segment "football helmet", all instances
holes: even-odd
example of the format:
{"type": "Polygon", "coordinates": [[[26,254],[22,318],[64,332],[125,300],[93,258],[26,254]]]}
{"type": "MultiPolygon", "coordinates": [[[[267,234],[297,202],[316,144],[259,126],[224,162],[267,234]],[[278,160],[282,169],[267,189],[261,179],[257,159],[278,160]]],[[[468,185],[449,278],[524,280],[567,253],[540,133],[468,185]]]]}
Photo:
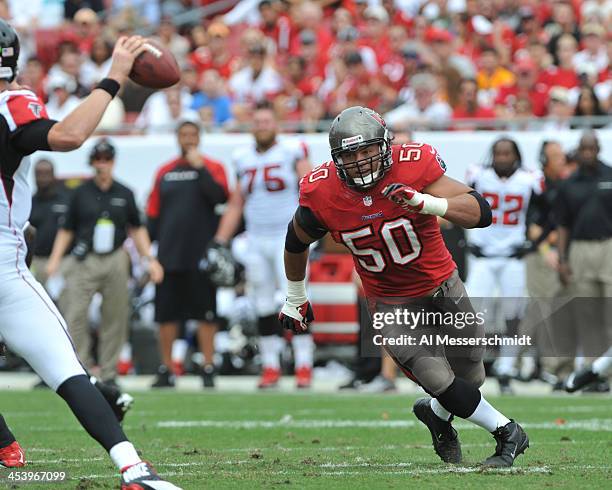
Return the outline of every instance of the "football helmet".
{"type": "Polygon", "coordinates": [[[0,19],[0,79],[12,82],[15,78],[17,74],[17,62],[20,51],[20,45],[18,35],[11,25],[4,20],[0,19]]]}
{"type": "Polygon", "coordinates": [[[383,178],[385,172],[392,164],[391,136],[384,120],[378,113],[371,109],[360,106],[354,106],[344,110],[333,120],[329,133],[329,140],[332,156],[339,178],[349,186],[361,190],[367,189],[383,178]],[[376,155],[350,161],[345,161],[346,154],[355,152],[371,145],[378,145],[379,150],[376,155]]]}

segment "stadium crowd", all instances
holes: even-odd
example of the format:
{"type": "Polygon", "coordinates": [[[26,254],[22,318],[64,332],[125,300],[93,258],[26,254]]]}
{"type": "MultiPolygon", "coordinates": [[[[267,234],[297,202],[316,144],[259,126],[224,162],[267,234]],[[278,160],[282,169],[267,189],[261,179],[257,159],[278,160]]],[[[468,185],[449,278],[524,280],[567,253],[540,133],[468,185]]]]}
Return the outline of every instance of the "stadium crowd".
{"type": "Polygon", "coordinates": [[[56,2],[1,0],[0,17],[10,20],[20,33],[24,52],[19,83],[32,87],[48,104],[50,117],[64,116],[107,72],[113,41],[120,35],[143,31],[172,50],[183,71],[181,85],[156,93],[131,84],[110,107],[99,130],[152,132],[171,129],[179,119],[196,118],[209,130],[242,130],[249,124],[255,103],[265,99],[272,101],[277,115],[286,129],[299,132],[326,131],[326,121],[346,107],[359,104],[377,108],[394,129],[426,127],[441,128],[491,128],[494,120],[503,120],[510,129],[560,129],[587,123],[598,128],[606,122],[601,119],[581,124],[571,116],[605,116],[612,108],[612,31],[612,3],[608,0],[435,0],[326,0],[316,1],[246,0],[236,3],[232,9],[206,16],[198,14],[197,7],[214,9],[216,2],[191,0],[138,1],[102,0],[56,2]]]}

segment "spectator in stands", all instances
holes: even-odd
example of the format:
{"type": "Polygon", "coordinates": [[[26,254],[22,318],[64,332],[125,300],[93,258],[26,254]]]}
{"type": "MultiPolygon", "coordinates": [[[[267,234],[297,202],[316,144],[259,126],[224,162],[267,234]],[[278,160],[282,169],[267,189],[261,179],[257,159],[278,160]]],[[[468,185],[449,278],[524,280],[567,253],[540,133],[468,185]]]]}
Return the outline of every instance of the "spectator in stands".
{"type": "Polygon", "coordinates": [[[175,379],[172,364],[172,346],[178,335],[179,321],[198,320],[198,343],[204,357],[204,365],[201,369],[204,387],[214,387],[213,375],[214,337],[217,329],[216,302],[216,288],[205,273],[199,270],[199,263],[218,226],[219,218],[215,211],[216,206],[226,201],[229,192],[224,168],[221,163],[203,156],[199,151],[200,137],[200,126],[196,123],[186,121],[178,124],[177,135],[181,153],[179,157],[159,168],[147,207],[148,227],[152,238],[158,242],[158,257],[165,270],[164,280],[157,287],[155,302],[155,320],[160,323],[159,339],[162,361],[154,387],[175,387],[175,379]]]}
{"type": "Polygon", "coordinates": [[[323,125],[322,123],[325,117],[325,107],[322,101],[316,95],[307,95],[299,99],[300,113],[299,124],[296,130],[299,133],[312,133],[323,132],[327,130],[327,125],[323,125]]]}
{"type": "Polygon", "coordinates": [[[600,24],[586,24],[581,30],[584,49],[574,55],[574,64],[577,68],[587,63],[593,63],[596,67],[598,72],[605,70],[608,66],[610,61],[603,41],[606,34],[605,30],[600,24]]]}
{"type": "Polygon", "coordinates": [[[90,8],[82,8],[76,12],[73,19],[74,31],[74,41],[77,46],[80,53],[83,54],[89,54],[91,50],[94,41],[99,34],[100,28],[96,12],[90,8]]]}
{"type": "MultiPolygon", "coordinates": [[[[304,59],[304,67],[301,74],[303,81],[309,83],[315,91],[320,85],[325,77],[325,71],[329,58],[327,53],[321,51],[318,47],[318,42],[315,32],[308,30],[302,30],[299,35],[299,56],[304,59]]],[[[289,62],[292,62],[290,57],[289,62]]]]}
{"type": "MultiPolygon", "coordinates": [[[[308,30],[315,32],[319,49],[323,52],[327,52],[333,42],[333,37],[327,24],[323,20],[323,11],[319,4],[312,1],[305,1],[296,5],[292,12],[291,19],[299,31],[308,30]]],[[[291,52],[296,52],[294,48],[298,41],[295,36],[291,52]]]]}
{"type": "Polygon", "coordinates": [[[333,36],[337,38],[339,32],[348,27],[353,26],[353,17],[350,11],[342,7],[340,7],[335,9],[332,15],[331,22],[331,28],[333,36]]]}
{"type": "Polygon", "coordinates": [[[560,2],[556,2],[553,6],[552,18],[550,22],[545,25],[545,29],[550,38],[548,45],[549,52],[554,53],[556,52],[556,45],[560,37],[564,34],[571,34],[579,43],[580,39],[580,32],[573,7],[570,3],[560,2]]]}
{"type": "Polygon", "coordinates": [[[177,13],[170,10],[177,2],[167,0],[163,2],[152,1],[148,0],[112,0],[111,5],[111,15],[114,16],[122,12],[128,12],[131,17],[138,19],[138,24],[145,24],[151,26],[157,26],[160,22],[160,3],[164,3],[164,8],[167,12],[167,15],[173,15],[177,13]]]}
{"type": "Polygon", "coordinates": [[[153,38],[169,49],[176,59],[181,66],[186,60],[190,48],[188,40],[184,37],[178,34],[176,26],[170,17],[165,16],[162,17],[157,31],[157,35],[153,38]]]}
{"type": "MultiPolygon", "coordinates": [[[[495,119],[495,113],[493,109],[481,106],[478,101],[478,85],[475,79],[465,79],[461,81],[459,95],[459,100],[457,105],[453,111],[453,119],[469,119],[473,118],[478,119],[495,119]]],[[[474,128],[478,126],[468,126],[468,127],[461,125],[459,129],[474,128]]]]}
{"type": "Polygon", "coordinates": [[[135,122],[135,126],[148,132],[166,132],[173,127],[180,121],[186,119],[193,121],[198,121],[199,117],[197,112],[191,109],[192,97],[186,89],[176,85],[165,90],[156,92],[149,97],[135,122]]]}
{"type": "Polygon", "coordinates": [[[81,62],[81,57],[72,44],[66,44],[63,51],[60,56],[58,62],[52,66],[47,75],[51,77],[57,74],[63,74],[71,78],[74,82],[75,86],[71,93],[73,93],[79,97],[83,97],[89,94],[88,88],[83,85],[80,79],[81,62]]]}
{"type": "MultiPolygon", "coordinates": [[[[104,11],[106,7],[104,0],[65,0],[64,5],[64,15],[66,19],[73,19],[76,13],[83,8],[90,8],[96,12],[100,13],[104,11]]],[[[113,3],[114,6],[123,3],[119,0],[114,0],[113,3]]]]}
{"type": "Polygon", "coordinates": [[[183,67],[181,71],[181,82],[186,92],[193,96],[200,92],[200,78],[197,71],[193,65],[188,64],[183,67]]]}
{"type": "Polygon", "coordinates": [[[19,84],[25,86],[30,87],[35,94],[43,101],[47,101],[47,94],[45,84],[45,70],[40,60],[36,57],[32,57],[27,60],[25,67],[22,72],[18,74],[19,80],[19,84]]]}
{"type": "Polygon", "coordinates": [[[384,65],[389,59],[391,55],[391,50],[389,38],[389,15],[384,7],[380,5],[371,5],[364,12],[364,16],[366,23],[363,31],[364,43],[370,46],[375,51],[378,66],[384,65]]]}
{"type": "Polygon", "coordinates": [[[532,114],[538,117],[545,115],[548,95],[546,89],[542,86],[536,83],[536,65],[529,59],[525,58],[518,61],[515,66],[515,70],[517,74],[517,79],[514,85],[501,87],[495,101],[496,109],[496,114],[502,118],[512,116],[512,106],[519,97],[525,97],[529,98],[531,104],[532,114]]]}
{"type": "Polygon", "coordinates": [[[475,78],[477,73],[473,62],[467,57],[459,54],[455,51],[453,43],[453,36],[449,31],[433,27],[428,30],[425,37],[426,41],[431,48],[431,61],[434,67],[442,71],[449,77],[451,77],[458,82],[462,78],[475,78]]]}
{"type": "Polygon", "coordinates": [[[264,35],[274,42],[278,53],[285,56],[289,51],[292,38],[292,25],[290,20],[286,15],[281,15],[281,11],[276,5],[279,0],[260,0],[258,7],[259,13],[261,18],[261,22],[259,26],[264,35]]]}
{"type": "Polygon", "coordinates": [[[207,117],[211,117],[214,126],[220,126],[225,124],[232,120],[231,105],[231,100],[226,92],[224,82],[217,71],[212,69],[204,72],[201,79],[201,90],[193,96],[191,109],[199,112],[202,118],[202,109],[209,109],[213,113],[207,117]]]}
{"type": "Polygon", "coordinates": [[[80,69],[80,79],[83,85],[89,90],[107,75],[110,67],[113,45],[108,41],[102,37],[98,37],[93,42],[90,55],[82,62],[80,69]]]}
{"type": "MultiPolygon", "coordinates": [[[[423,68],[422,60],[419,54],[419,49],[417,44],[411,41],[410,41],[402,47],[402,56],[403,66],[402,83],[399,87],[399,100],[404,101],[409,100],[413,96],[411,87],[410,86],[410,80],[415,75],[423,68]]],[[[395,87],[395,85],[391,83],[391,87],[395,87]]]]}
{"type": "Polygon", "coordinates": [[[418,73],[411,78],[410,85],[414,94],[414,100],[405,103],[393,110],[387,113],[384,118],[388,125],[392,127],[395,131],[410,129],[436,127],[444,126],[448,122],[452,115],[452,109],[447,103],[437,99],[437,94],[438,88],[436,79],[431,73],[418,73]]]}
{"type": "Polygon", "coordinates": [[[559,38],[556,44],[555,63],[538,76],[538,83],[544,84],[549,91],[552,86],[564,87],[570,89],[579,85],[579,81],[574,63],[577,47],[577,43],[574,37],[569,34],[562,34],[559,38]]]}
{"type": "Polygon", "coordinates": [[[548,120],[542,125],[541,129],[544,131],[558,131],[570,129],[570,123],[569,119],[572,117],[574,110],[570,100],[570,94],[567,88],[560,86],[556,86],[551,88],[549,95],[548,107],[547,111],[548,115],[548,120]]]}
{"type": "MultiPolygon", "coordinates": [[[[589,86],[582,86],[580,89],[579,94],[574,113],[574,116],[605,116],[606,112],[602,108],[599,100],[593,88],[589,86]]],[[[603,127],[604,123],[583,122],[585,123],[575,123],[572,128],[586,128],[588,127],[597,129],[603,127]]]]}
{"type": "Polygon", "coordinates": [[[480,69],[477,74],[476,80],[478,84],[478,88],[483,91],[489,91],[491,95],[502,87],[514,85],[515,77],[513,73],[500,64],[498,52],[491,46],[483,48],[479,62],[480,69]]]}
{"type": "Polygon", "coordinates": [[[340,31],[337,36],[337,43],[331,48],[330,57],[332,61],[337,58],[343,58],[347,54],[353,52],[359,52],[362,58],[364,64],[369,73],[374,74],[378,72],[378,64],[376,54],[372,48],[363,44],[359,44],[360,34],[358,30],[355,27],[351,26],[340,31]]]}
{"type": "Polygon", "coordinates": [[[201,45],[197,45],[196,49],[190,54],[189,59],[200,74],[209,69],[215,69],[226,81],[231,76],[237,63],[237,59],[231,52],[227,44],[227,39],[230,33],[229,28],[223,23],[216,21],[211,24],[206,31],[206,36],[207,42],[201,45]]]}
{"type": "Polygon", "coordinates": [[[413,73],[407,74],[405,67],[405,61],[403,49],[407,42],[407,38],[406,29],[400,25],[395,25],[390,27],[388,31],[389,49],[389,54],[387,58],[381,66],[380,72],[385,79],[385,83],[397,92],[399,92],[413,73]]]}
{"type": "Polygon", "coordinates": [[[229,80],[229,87],[233,100],[237,102],[243,102],[254,103],[266,99],[271,98],[282,91],[282,79],[279,73],[271,66],[266,66],[266,47],[262,44],[255,44],[248,49],[247,66],[235,73],[229,80]]]}
{"type": "Polygon", "coordinates": [[[48,116],[55,120],[61,120],[71,113],[74,108],[79,105],[80,99],[74,95],[76,88],[76,82],[67,74],[62,72],[58,72],[50,75],[46,83],[46,90],[49,95],[49,99],[46,105],[48,116]]]}

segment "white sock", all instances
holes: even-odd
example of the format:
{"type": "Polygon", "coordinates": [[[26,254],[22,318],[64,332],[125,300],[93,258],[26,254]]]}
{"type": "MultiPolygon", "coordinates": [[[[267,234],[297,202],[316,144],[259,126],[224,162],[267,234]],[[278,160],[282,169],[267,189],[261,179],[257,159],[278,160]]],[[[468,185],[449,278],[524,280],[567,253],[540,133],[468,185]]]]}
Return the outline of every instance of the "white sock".
{"type": "Polygon", "coordinates": [[[314,346],[312,335],[308,334],[309,335],[293,335],[292,340],[292,344],[296,369],[302,367],[307,367],[311,368],[313,364],[314,346]]]}
{"type": "Polygon", "coordinates": [[[259,346],[262,358],[262,363],[264,368],[280,369],[280,354],[282,350],[282,339],[275,335],[270,335],[268,336],[261,336],[259,346]]]}
{"type": "Polygon", "coordinates": [[[432,398],[430,403],[430,407],[437,417],[445,421],[449,420],[452,414],[443,407],[436,398],[432,398]]]}
{"type": "Polygon", "coordinates": [[[597,359],[593,363],[592,368],[593,372],[599,375],[599,376],[603,376],[607,375],[610,370],[612,366],[612,349],[608,351],[603,356],[597,359]]]}
{"type": "Polygon", "coordinates": [[[494,432],[498,428],[504,426],[511,421],[503,415],[487,402],[485,398],[481,394],[481,399],[473,414],[466,419],[490,432],[494,432]]]}
{"type": "Polygon", "coordinates": [[[117,444],[110,449],[109,454],[113,462],[120,470],[127,467],[141,462],[142,461],[132,443],[128,441],[124,441],[117,444]]]}

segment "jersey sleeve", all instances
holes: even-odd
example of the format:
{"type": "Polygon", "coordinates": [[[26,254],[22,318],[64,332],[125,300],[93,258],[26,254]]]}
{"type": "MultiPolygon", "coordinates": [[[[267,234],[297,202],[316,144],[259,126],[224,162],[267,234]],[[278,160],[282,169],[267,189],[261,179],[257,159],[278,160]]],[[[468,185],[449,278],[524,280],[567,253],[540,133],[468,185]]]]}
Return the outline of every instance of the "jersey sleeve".
{"type": "Polygon", "coordinates": [[[422,166],[420,178],[418,183],[419,191],[441,178],[445,173],[447,168],[445,162],[435,148],[425,143],[422,148],[422,160],[421,162],[422,166]]]}
{"type": "Polygon", "coordinates": [[[32,92],[28,90],[20,90],[10,94],[0,104],[0,112],[4,117],[8,125],[10,133],[10,141],[13,147],[20,153],[27,155],[39,150],[50,150],[47,137],[51,127],[58,121],[50,120],[43,102],[32,92]]]}
{"type": "Polygon", "coordinates": [[[325,205],[325,195],[323,187],[323,183],[329,179],[330,172],[334,171],[333,167],[328,162],[313,169],[300,180],[299,185],[299,206],[309,208],[318,221],[326,228],[329,229],[322,217],[322,210],[325,205]]]}
{"type": "Polygon", "coordinates": [[[543,194],[545,190],[545,178],[542,172],[538,171],[533,172],[532,189],[533,194],[538,195],[538,196],[543,194]]]}
{"type": "Polygon", "coordinates": [[[163,166],[157,173],[155,179],[153,188],[151,192],[147,201],[146,212],[147,218],[151,219],[155,219],[159,217],[160,211],[160,184],[166,169],[163,166]]]}

